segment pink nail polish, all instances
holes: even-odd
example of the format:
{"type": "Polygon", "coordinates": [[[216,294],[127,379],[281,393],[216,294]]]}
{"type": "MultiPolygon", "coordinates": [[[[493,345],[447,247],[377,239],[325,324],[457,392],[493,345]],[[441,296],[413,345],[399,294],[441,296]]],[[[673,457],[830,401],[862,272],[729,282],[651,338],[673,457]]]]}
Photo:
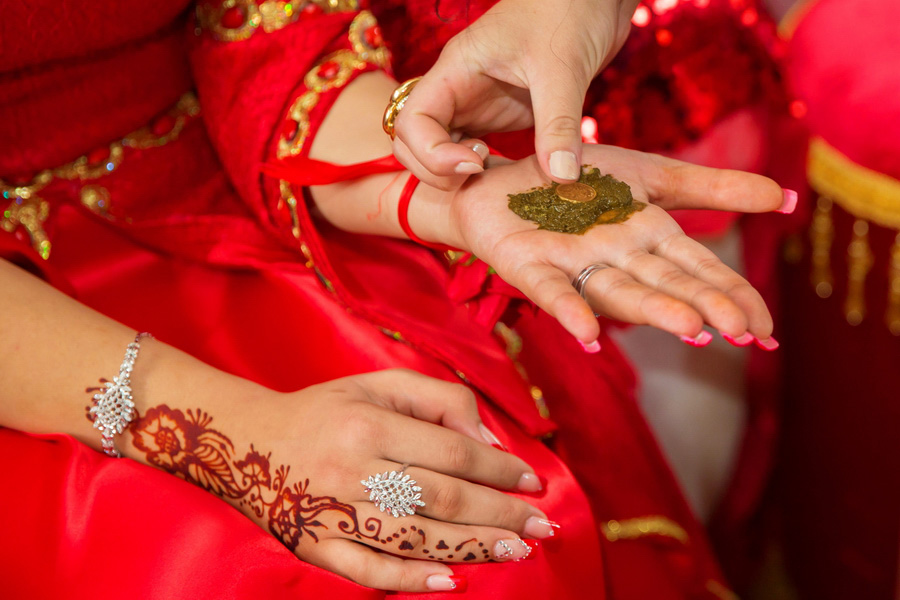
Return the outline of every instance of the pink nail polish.
{"type": "Polygon", "coordinates": [[[579,340],[579,343],[582,347],[585,352],[591,354],[597,353],[601,350],[601,346],[599,341],[595,340],[587,345],[579,340]]]}
{"type": "Polygon", "coordinates": [[[681,341],[685,343],[694,347],[703,347],[707,345],[712,341],[713,337],[710,333],[704,330],[699,334],[693,338],[686,336],[680,336],[681,341]]]}
{"type": "Polygon", "coordinates": [[[555,530],[560,528],[560,525],[548,519],[536,516],[533,516],[528,518],[523,529],[523,533],[530,537],[538,539],[543,539],[551,537],[555,535],[555,530]]]}
{"type": "Polygon", "coordinates": [[[478,427],[483,439],[489,444],[494,447],[501,450],[508,451],[508,450],[502,443],[496,435],[491,431],[483,424],[479,424],[478,427]]]}
{"type": "Polygon", "coordinates": [[[774,337],[770,337],[765,340],[756,339],[755,344],[760,348],[767,351],[773,351],[777,349],[780,345],[774,337]]]}
{"type": "Polygon", "coordinates": [[[484,144],[479,142],[471,146],[471,149],[477,153],[483,161],[486,160],[489,155],[489,148],[484,144]]]}
{"type": "Polygon", "coordinates": [[[752,343],[755,339],[753,335],[748,332],[746,332],[740,336],[736,338],[727,334],[723,333],[722,337],[732,345],[740,347],[744,347],[752,343]]]}
{"type": "Polygon", "coordinates": [[[789,189],[783,189],[783,197],[784,197],[782,205],[774,211],[783,214],[792,214],[796,208],[798,200],[798,194],[796,191],[789,189]]]}
{"type": "Polygon", "coordinates": [[[580,176],[580,172],[575,153],[568,151],[553,151],[549,158],[549,164],[551,176],[566,180],[578,180],[580,176]]]}
{"type": "Polygon", "coordinates": [[[467,588],[467,577],[458,575],[448,575],[439,574],[429,576],[426,580],[426,586],[429,590],[438,591],[447,591],[457,593],[464,592],[467,588]]]}
{"type": "Polygon", "coordinates": [[[543,488],[541,482],[538,476],[532,473],[523,473],[518,482],[517,487],[520,491],[531,492],[540,492],[543,488]]]}

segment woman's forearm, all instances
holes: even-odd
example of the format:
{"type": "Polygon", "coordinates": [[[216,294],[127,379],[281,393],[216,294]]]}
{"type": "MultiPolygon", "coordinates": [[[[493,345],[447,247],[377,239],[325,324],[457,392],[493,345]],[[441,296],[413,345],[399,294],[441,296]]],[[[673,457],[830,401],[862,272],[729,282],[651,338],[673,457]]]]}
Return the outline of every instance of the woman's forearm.
{"type": "MultiPolygon", "coordinates": [[[[324,120],[311,146],[310,158],[338,164],[353,164],[391,155],[391,140],[382,130],[381,119],[386,103],[397,84],[383,72],[372,72],[358,77],[342,92],[324,120]]],[[[317,209],[330,223],[346,231],[395,237],[406,237],[400,226],[398,216],[398,204],[402,190],[409,177],[409,171],[396,172],[370,176],[325,186],[315,186],[310,189],[317,209]]],[[[417,188],[409,209],[410,228],[421,238],[430,241],[447,243],[460,248],[461,242],[450,227],[449,208],[445,192],[420,184],[417,188]]]]}
{"type": "MultiPolygon", "coordinates": [[[[81,304],[7,261],[0,259],[0,330],[0,381],[3,385],[0,400],[0,425],[35,433],[65,432],[95,448],[100,448],[101,435],[87,418],[87,409],[103,378],[110,380],[117,375],[127,346],[134,338],[135,331],[81,304]]],[[[255,393],[255,384],[230,376],[156,340],[143,340],[130,383],[138,412],[150,406],[165,404],[175,406],[213,408],[208,405],[235,392],[255,393]]],[[[217,414],[227,419],[227,405],[215,406],[217,414]]],[[[131,445],[119,440],[117,444],[123,451],[131,445]]]]}

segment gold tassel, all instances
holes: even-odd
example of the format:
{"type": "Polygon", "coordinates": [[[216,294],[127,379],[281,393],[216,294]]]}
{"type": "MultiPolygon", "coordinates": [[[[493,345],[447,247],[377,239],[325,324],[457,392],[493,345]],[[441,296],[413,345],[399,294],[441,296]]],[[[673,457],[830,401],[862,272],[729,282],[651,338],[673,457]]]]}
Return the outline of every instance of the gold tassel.
{"type": "Polygon", "coordinates": [[[829,198],[819,197],[814,213],[810,230],[810,239],[812,247],[812,265],[811,282],[817,295],[821,298],[827,298],[831,296],[833,289],[833,276],[830,261],[830,255],[834,234],[834,228],[831,215],[833,203],[829,198]]]}
{"type": "Polygon", "coordinates": [[[844,306],[846,319],[850,325],[859,325],[865,317],[865,279],[874,262],[874,258],[868,240],[869,225],[865,220],[857,219],[853,226],[853,237],[848,249],[848,289],[847,296],[844,306]]]}
{"type": "Polygon", "coordinates": [[[898,233],[892,246],[890,252],[890,259],[888,279],[888,304],[886,312],[886,323],[892,334],[896,336],[900,336],[900,233],[898,233]]]}

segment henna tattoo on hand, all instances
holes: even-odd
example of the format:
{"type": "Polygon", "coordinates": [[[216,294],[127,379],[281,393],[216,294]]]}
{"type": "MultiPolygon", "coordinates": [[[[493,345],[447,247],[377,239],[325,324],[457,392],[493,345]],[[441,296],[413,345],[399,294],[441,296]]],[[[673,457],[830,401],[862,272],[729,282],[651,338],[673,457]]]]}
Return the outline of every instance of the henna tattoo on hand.
{"type": "Polygon", "coordinates": [[[251,445],[248,453],[238,460],[232,440],[210,426],[213,418],[200,410],[184,412],[161,405],[150,409],[130,424],[134,447],[143,452],[148,463],[226,499],[236,500],[266,522],[269,531],[287,547],[294,550],[305,535],[318,542],[317,530],[329,528],[322,521],[323,515],[339,518],[338,529],[346,535],[378,541],[382,522],[376,518],[369,518],[360,529],[356,508],[329,496],[312,496],[308,491],[309,479],[292,484],[288,483],[290,466],[280,465],[273,472],[269,454],[262,454],[251,445]]]}
{"type": "MultiPolygon", "coordinates": [[[[133,447],[142,452],[147,463],[179,477],[238,505],[257,517],[279,541],[294,552],[303,538],[318,542],[320,534],[336,521],[336,529],[349,539],[381,543],[389,553],[391,547],[407,552],[417,547],[430,559],[441,561],[454,559],[454,554],[446,553],[453,548],[441,539],[434,549],[428,549],[426,531],[415,525],[399,528],[392,534],[382,537],[382,520],[371,516],[360,525],[357,509],[330,496],[313,496],[309,491],[310,479],[289,483],[290,466],[281,464],[273,468],[271,453],[263,454],[251,443],[249,451],[240,458],[231,439],[211,426],[214,418],[199,409],[183,411],[164,405],[151,408],[143,415],[138,414],[129,426],[133,447]]],[[[473,543],[483,544],[473,537],[454,547],[456,554],[466,545],[473,543]]],[[[470,561],[476,557],[470,552],[464,558],[458,553],[456,561],[470,561]]],[[[86,414],[89,421],[93,418],[88,405],[86,414]]],[[[489,560],[488,552],[483,550],[484,560],[489,560]]]]}

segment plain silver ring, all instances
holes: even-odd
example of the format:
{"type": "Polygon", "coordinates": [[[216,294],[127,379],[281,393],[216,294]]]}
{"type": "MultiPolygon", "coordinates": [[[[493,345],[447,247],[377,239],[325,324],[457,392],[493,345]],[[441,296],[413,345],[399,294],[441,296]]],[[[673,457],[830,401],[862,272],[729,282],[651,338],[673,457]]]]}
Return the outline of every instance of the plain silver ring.
{"type": "MultiPolygon", "coordinates": [[[[588,279],[596,272],[610,267],[604,264],[591,264],[585,268],[573,279],[572,284],[575,289],[583,299],[587,302],[585,289],[588,279]]],[[[594,313],[594,317],[600,317],[601,315],[595,312],[594,313]]]]}

